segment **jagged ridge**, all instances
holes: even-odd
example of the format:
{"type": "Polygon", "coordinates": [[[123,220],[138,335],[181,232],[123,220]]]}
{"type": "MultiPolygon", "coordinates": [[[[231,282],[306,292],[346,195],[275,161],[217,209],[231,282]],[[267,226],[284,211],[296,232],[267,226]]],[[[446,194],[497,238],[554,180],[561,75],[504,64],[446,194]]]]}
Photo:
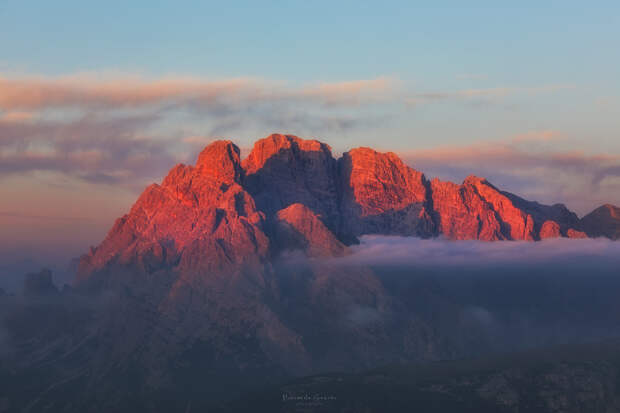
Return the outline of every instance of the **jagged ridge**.
{"type": "MultiPolygon", "coordinates": [[[[393,153],[381,153],[369,148],[352,149],[336,160],[327,144],[290,135],[273,134],[256,142],[248,157],[241,162],[238,147],[229,141],[215,141],[200,153],[196,166],[176,165],[162,183],[149,186],[139,198],[128,214],[118,219],[104,241],[81,259],[78,273],[81,280],[111,264],[133,267],[148,272],[163,268],[174,268],[185,274],[224,273],[239,272],[242,268],[268,265],[269,259],[284,249],[301,248],[312,255],[337,254],[363,234],[377,234],[428,237],[442,236],[456,240],[538,240],[553,237],[581,238],[587,236],[578,217],[561,204],[545,206],[499,190],[483,178],[470,176],[460,185],[435,179],[429,181],[424,174],[406,165],[393,153]],[[282,222],[287,222],[289,242],[283,242],[282,222]],[[290,239],[291,227],[296,236],[290,239]]],[[[603,208],[607,213],[605,223],[612,220],[616,228],[606,232],[594,218],[605,214],[597,210],[584,219],[589,236],[617,237],[617,210],[603,208]]]]}

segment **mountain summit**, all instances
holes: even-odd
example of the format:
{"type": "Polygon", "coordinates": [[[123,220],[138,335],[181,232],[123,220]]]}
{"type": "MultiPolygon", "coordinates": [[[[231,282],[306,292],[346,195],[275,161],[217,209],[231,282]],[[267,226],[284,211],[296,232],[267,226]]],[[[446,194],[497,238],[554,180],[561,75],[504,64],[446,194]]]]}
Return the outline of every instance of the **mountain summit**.
{"type": "MultiPolygon", "coordinates": [[[[524,240],[533,241],[554,237],[578,238],[587,236],[577,215],[561,204],[549,206],[526,200],[497,188],[483,178],[470,176],[461,184],[426,178],[424,174],[408,166],[395,153],[381,153],[369,148],[357,148],[344,153],[338,160],[333,157],[330,146],[316,140],[306,140],[290,135],[273,134],[256,142],[247,159],[241,160],[239,148],[231,141],[214,141],[202,151],[195,166],[179,165],[172,168],[161,184],[154,184],[146,188],[128,214],[118,219],[102,243],[81,259],[77,277],[82,280],[111,265],[137,268],[148,273],[163,268],[176,269],[190,277],[202,273],[229,273],[267,264],[271,258],[288,249],[301,249],[312,255],[341,254],[363,234],[416,236],[427,238],[441,236],[456,240],[524,240]]],[[[585,220],[588,235],[616,237],[614,230],[605,231],[599,222],[613,222],[617,209],[602,206],[585,220]]]]}

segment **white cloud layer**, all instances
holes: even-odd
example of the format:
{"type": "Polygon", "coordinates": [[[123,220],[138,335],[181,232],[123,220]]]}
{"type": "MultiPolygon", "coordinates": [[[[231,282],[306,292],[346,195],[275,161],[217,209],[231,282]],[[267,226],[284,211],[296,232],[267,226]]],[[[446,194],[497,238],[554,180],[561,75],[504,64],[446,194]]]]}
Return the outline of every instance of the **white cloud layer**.
{"type": "Polygon", "coordinates": [[[617,263],[620,269],[620,242],[603,239],[568,239],[564,238],[550,239],[538,242],[516,241],[489,242],[483,241],[454,241],[443,239],[423,239],[411,237],[367,235],[361,237],[359,245],[351,247],[352,254],[332,260],[334,264],[343,265],[398,266],[445,268],[471,268],[491,266],[517,265],[555,265],[559,268],[564,267],[567,263],[581,260],[595,265],[617,263]]]}

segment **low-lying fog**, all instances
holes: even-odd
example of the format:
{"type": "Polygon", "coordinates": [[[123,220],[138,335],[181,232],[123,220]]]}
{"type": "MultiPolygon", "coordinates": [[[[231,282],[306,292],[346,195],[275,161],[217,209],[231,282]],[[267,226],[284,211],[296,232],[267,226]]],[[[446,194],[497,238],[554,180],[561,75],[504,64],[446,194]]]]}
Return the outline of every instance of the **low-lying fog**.
{"type": "Polygon", "coordinates": [[[411,237],[366,235],[360,238],[360,244],[351,247],[352,254],[334,260],[340,264],[353,264],[387,266],[437,267],[489,267],[505,265],[530,266],[539,265],[552,267],[559,272],[567,265],[570,270],[575,265],[596,268],[612,265],[620,265],[620,243],[606,239],[568,239],[564,238],[550,239],[538,242],[512,241],[487,242],[483,241],[455,241],[443,239],[422,239],[411,237]]]}

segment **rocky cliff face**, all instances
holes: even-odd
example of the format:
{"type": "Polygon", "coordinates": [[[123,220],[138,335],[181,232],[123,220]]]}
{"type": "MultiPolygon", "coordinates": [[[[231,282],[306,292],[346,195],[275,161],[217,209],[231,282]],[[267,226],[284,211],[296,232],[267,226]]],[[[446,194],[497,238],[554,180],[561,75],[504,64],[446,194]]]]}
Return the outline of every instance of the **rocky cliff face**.
{"type": "Polygon", "coordinates": [[[336,161],[332,156],[330,146],[315,140],[305,140],[289,135],[275,134],[256,142],[252,151],[243,162],[245,176],[243,185],[254,198],[259,209],[272,218],[278,211],[295,203],[300,203],[311,209],[328,226],[333,229],[337,228],[338,214],[338,195],[336,161]]]}
{"type": "Polygon", "coordinates": [[[431,183],[433,203],[439,218],[440,232],[452,239],[462,240],[469,239],[478,239],[491,241],[500,240],[534,240],[533,220],[531,216],[518,208],[505,196],[484,179],[473,176],[469,176],[461,185],[435,180],[431,183]]]}
{"type": "Polygon", "coordinates": [[[216,141],[202,151],[195,166],[176,165],[162,183],[149,186],[139,198],[128,214],[117,220],[105,240],[80,261],[78,278],[83,279],[111,265],[130,267],[148,273],[163,269],[173,269],[188,278],[208,274],[239,272],[244,268],[260,268],[281,251],[296,246],[312,254],[340,253],[361,234],[377,234],[427,237],[442,236],[456,240],[538,240],[553,237],[618,236],[618,210],[606,205],[584,219],[585,233],[577,216],[563,205],[545,206],[499,190],[483,178],[470,176],[460,185],[435,179],[429,182],[422,173],[406,165],[394,153],[380,153],[369,148],[357,148],[345,153],[336,161],[329,146],[316,140],[304,140],[294,136],[274,134],[257,142],[247,158],[241,162],[238,148],[230,141],[216,141]],[[288,237],[290,245],[283,245],[282,238],[288,237]]]}
{"type": "Polygon", "coordinates": [[[282,250],[301,250],[311,257],[332,256],[339,256],[345,253],[347,247],[334,236],[334,235],[312,211],[304,205],[299,203],[295,203],[279,211],[276,215],[276,220],[274,236],[282,250]]]}
{"type": "Polygon", "coordinates": [[[436,227],[429,213],[430,192],[427,181],[423,174],[407,166],[393,153],[380,153],[369,148],[357,148],[344,154],[339,161],[340,186],[342,197],[340,205],[342,232],[352,234],[356,236],[366,234],[382,234],[420,236],[430,237],[436,233],[436,227]]]}
{"type": "Polygon", "coordinates": [[[81,259],[78,269],[78,279],[84,279],[110,265],[128,267],[142,272],[149,273],[165,268],[175,268],[188,277],[235,272],[245,266],[257,267],[263,265],[269,250],[269,240],[263,231],[264,214],[257,209],[253,197],[240,185],[243,171],[239,157],[239,149],[231,142],[219,141],[210,145],[200,154],[196,166],[176,165],[160,185],[154,183],[143,192],[128,214],[118,219],[102,243],[81,259]]]}

